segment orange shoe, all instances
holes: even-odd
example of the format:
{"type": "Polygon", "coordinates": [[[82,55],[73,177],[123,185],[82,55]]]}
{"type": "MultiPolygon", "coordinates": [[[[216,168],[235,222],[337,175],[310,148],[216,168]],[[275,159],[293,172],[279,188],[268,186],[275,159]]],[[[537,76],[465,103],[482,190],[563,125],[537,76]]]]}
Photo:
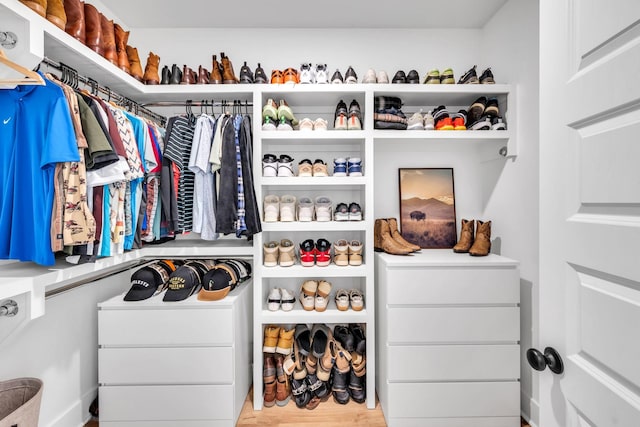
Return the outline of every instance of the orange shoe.
{"type": "Polygon", "coordinates": [[[298,70],[293,68],[287,68],[284,72],[284,83],[292,83],[296,84],[299,83],[299,77],[298,70]]]}
{"type": "Polygon", "coordinates": [[[435,123],[435,130],[454,130],[454,125],[453,127],[452,119],[447,111],[445,106],[441,105],[433,111],[433,115],[435,123]]]}
{"type": "Polygon", "coordinates": [[[454,130],[466,130],[466,110],[461,110],[460,109],[458,113],[452,113],[451,116],[452,120],[452,124],[454,128],[454,130]]]}
{"type": "Polygon", "coordinates": [[[284,83],[283,75],[281,71],[279,70],[272,70],[271,77],[271,84],[280,84],[284,83]]]}

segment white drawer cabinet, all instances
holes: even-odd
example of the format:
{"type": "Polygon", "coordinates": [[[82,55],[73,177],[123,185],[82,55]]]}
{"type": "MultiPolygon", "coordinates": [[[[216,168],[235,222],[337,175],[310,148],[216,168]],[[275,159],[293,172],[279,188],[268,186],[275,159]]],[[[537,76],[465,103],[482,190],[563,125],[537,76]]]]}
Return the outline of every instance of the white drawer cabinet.
{"type": "Polygon", "coordinates": [[[452,427],[516,427],[520,425],[519,269],[516,261],[495,255],[476,258],[446,250],[423,250],[421,254],[405,257],[376,253],[376,386],[383,411],[389,426],[452,427]]]}
{"type": "Polygon", "coordinates": [[[210,302],[200,301],[194,296],[180,302],[162,302],[162,294],[141,302],[124,302],[123,294],[99,304],[99,348],[98,353],[99,373],[100,425],[116,427],[179,426],[234,426],[240,413],[251,383],[252,321],[252,282],[242,284],[221,301],[210,302]]]}

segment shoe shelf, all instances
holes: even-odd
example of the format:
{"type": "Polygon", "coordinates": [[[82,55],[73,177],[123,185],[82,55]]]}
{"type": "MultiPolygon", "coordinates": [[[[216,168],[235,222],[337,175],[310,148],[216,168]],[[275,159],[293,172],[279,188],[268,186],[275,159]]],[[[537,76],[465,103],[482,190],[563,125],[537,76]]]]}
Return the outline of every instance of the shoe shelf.
{"type": "Polygon", "coordinates": [[[281,310],[275,311],[270,311],[266,309],[266,303],[262,313],[263,318],[267,323],[274,324],[294,324],[303,323],[307,324],[316,323],[341,324],[350,323],[365,323],[368,315],[366,308],[360,311],[349,310],[345,311],[339,311],[336,307],[335,302],[331,300],[325,312],[307,311],[301,308],[296,308],[287,312],[281,310]]]}
{"type": "Polygon", "coordinates": [[[326,187],[328,188],[337,186],[344,187],[357,187],[366,185],[367,181],[365,177],[338,177],[330,176],[328,177],[263,177],[262,182],[263,186],[274,187],[296,187],[300,186],[305,187],[326,187]]]}
{"type": "Polygon", "coordinates": [[[366,221],[327,221],[329,222],[316,221],[304,222],[297,221],[293,222],[263,222],[262,227],[263,231],[268,232],[273,232],[277,231],[281,232],[290,231],[292,232],[307,231],[365,231],[367,226],[366,221]]]}
{"type": "Polygon", "coordinates": [[[483,141],[500,141],[507,142],[510,138],[510,130],[498,130],[476,131],[472,130],[460,131],[445,131],[423,130],[373,130],[375,140],[415,139],[426,140],[445,140],[449,143],[472,143],[476,144],[483,141]]]}
{"type": "Polygon", "coordinates": [[[405,105],[419,105],[423,104],[427,105],[435,106],[443,104],[448,106],[451,105],[469,106],[474,100],[480,96],[496,97],[500,100],[510,94],[514,93],[514,86],[506,84],[469,84],[437,85],[415,84],[376,84],[371,86],[375,96],[389,96],[400,97],[405,105]]]}
{"type": "MultiPolygon", "coordinates": [[[[302,144],[306,143],[313,144],[320,140],[329,140],[334,143],[338,144],[345,143],[352,143],[356,140],[364,140],[365,136],[365,132],[361,130],[338,130],[328,129],[324,131],[301,131],[297,130],[289,131],[261,131],[260,136],[262,140],[267,140],[270,142],[273,140],[280,140],[285,141],[294,140],[298,143],[302,144]]],[[[328,125],[332,126],[332,122],[328,125]]]]}
{"type": "MultiPolygon", "coordinates": [[[[368,270],[367,266],[364,262],[361,266],[341,266],[331,265],[324,267],[313,266],[311,267],[305,267],[299,264],[287,267],[267,267],[261,268],[263,278],[297,278],[320,277],[324,278],[329,277],[337,278],[338,277],[366,277],[368,270]]],[[[260,299],[259,303],[263,303],[260,299]]]]}

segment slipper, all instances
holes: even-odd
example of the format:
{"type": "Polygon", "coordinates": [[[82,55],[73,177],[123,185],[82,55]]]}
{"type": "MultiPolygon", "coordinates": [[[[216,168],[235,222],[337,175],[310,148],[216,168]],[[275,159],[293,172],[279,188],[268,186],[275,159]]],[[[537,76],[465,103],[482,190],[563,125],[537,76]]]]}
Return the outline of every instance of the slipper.
{"type": "Polygon", "coordinates": [[[312,339],[311,350],[311,354],[317,358],[323,357],[326,349],[328,338],[330,333],[327,326],[323,324],[315,324],[311,332],[312,339]]]}
{"type": "Polygon", "coordinates": [[[301,355],[306,356],[310,353],[311,339],[310,330],[306,324],[299,324],[295,326],[294,339],[297,345],[297,349],[301,355]]]}

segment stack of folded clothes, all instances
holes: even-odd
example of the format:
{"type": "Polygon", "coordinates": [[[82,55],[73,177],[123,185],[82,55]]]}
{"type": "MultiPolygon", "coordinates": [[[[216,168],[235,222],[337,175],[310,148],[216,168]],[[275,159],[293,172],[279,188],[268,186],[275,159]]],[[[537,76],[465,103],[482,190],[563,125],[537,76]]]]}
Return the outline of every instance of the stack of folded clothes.
{"type": "Polygon", "coordinates": [[[375,96],[374,129],[390,129],[407,130],[407,118],[401,110],[402,105],[402,101],[399,97],[381,96],[375,96]]]}

